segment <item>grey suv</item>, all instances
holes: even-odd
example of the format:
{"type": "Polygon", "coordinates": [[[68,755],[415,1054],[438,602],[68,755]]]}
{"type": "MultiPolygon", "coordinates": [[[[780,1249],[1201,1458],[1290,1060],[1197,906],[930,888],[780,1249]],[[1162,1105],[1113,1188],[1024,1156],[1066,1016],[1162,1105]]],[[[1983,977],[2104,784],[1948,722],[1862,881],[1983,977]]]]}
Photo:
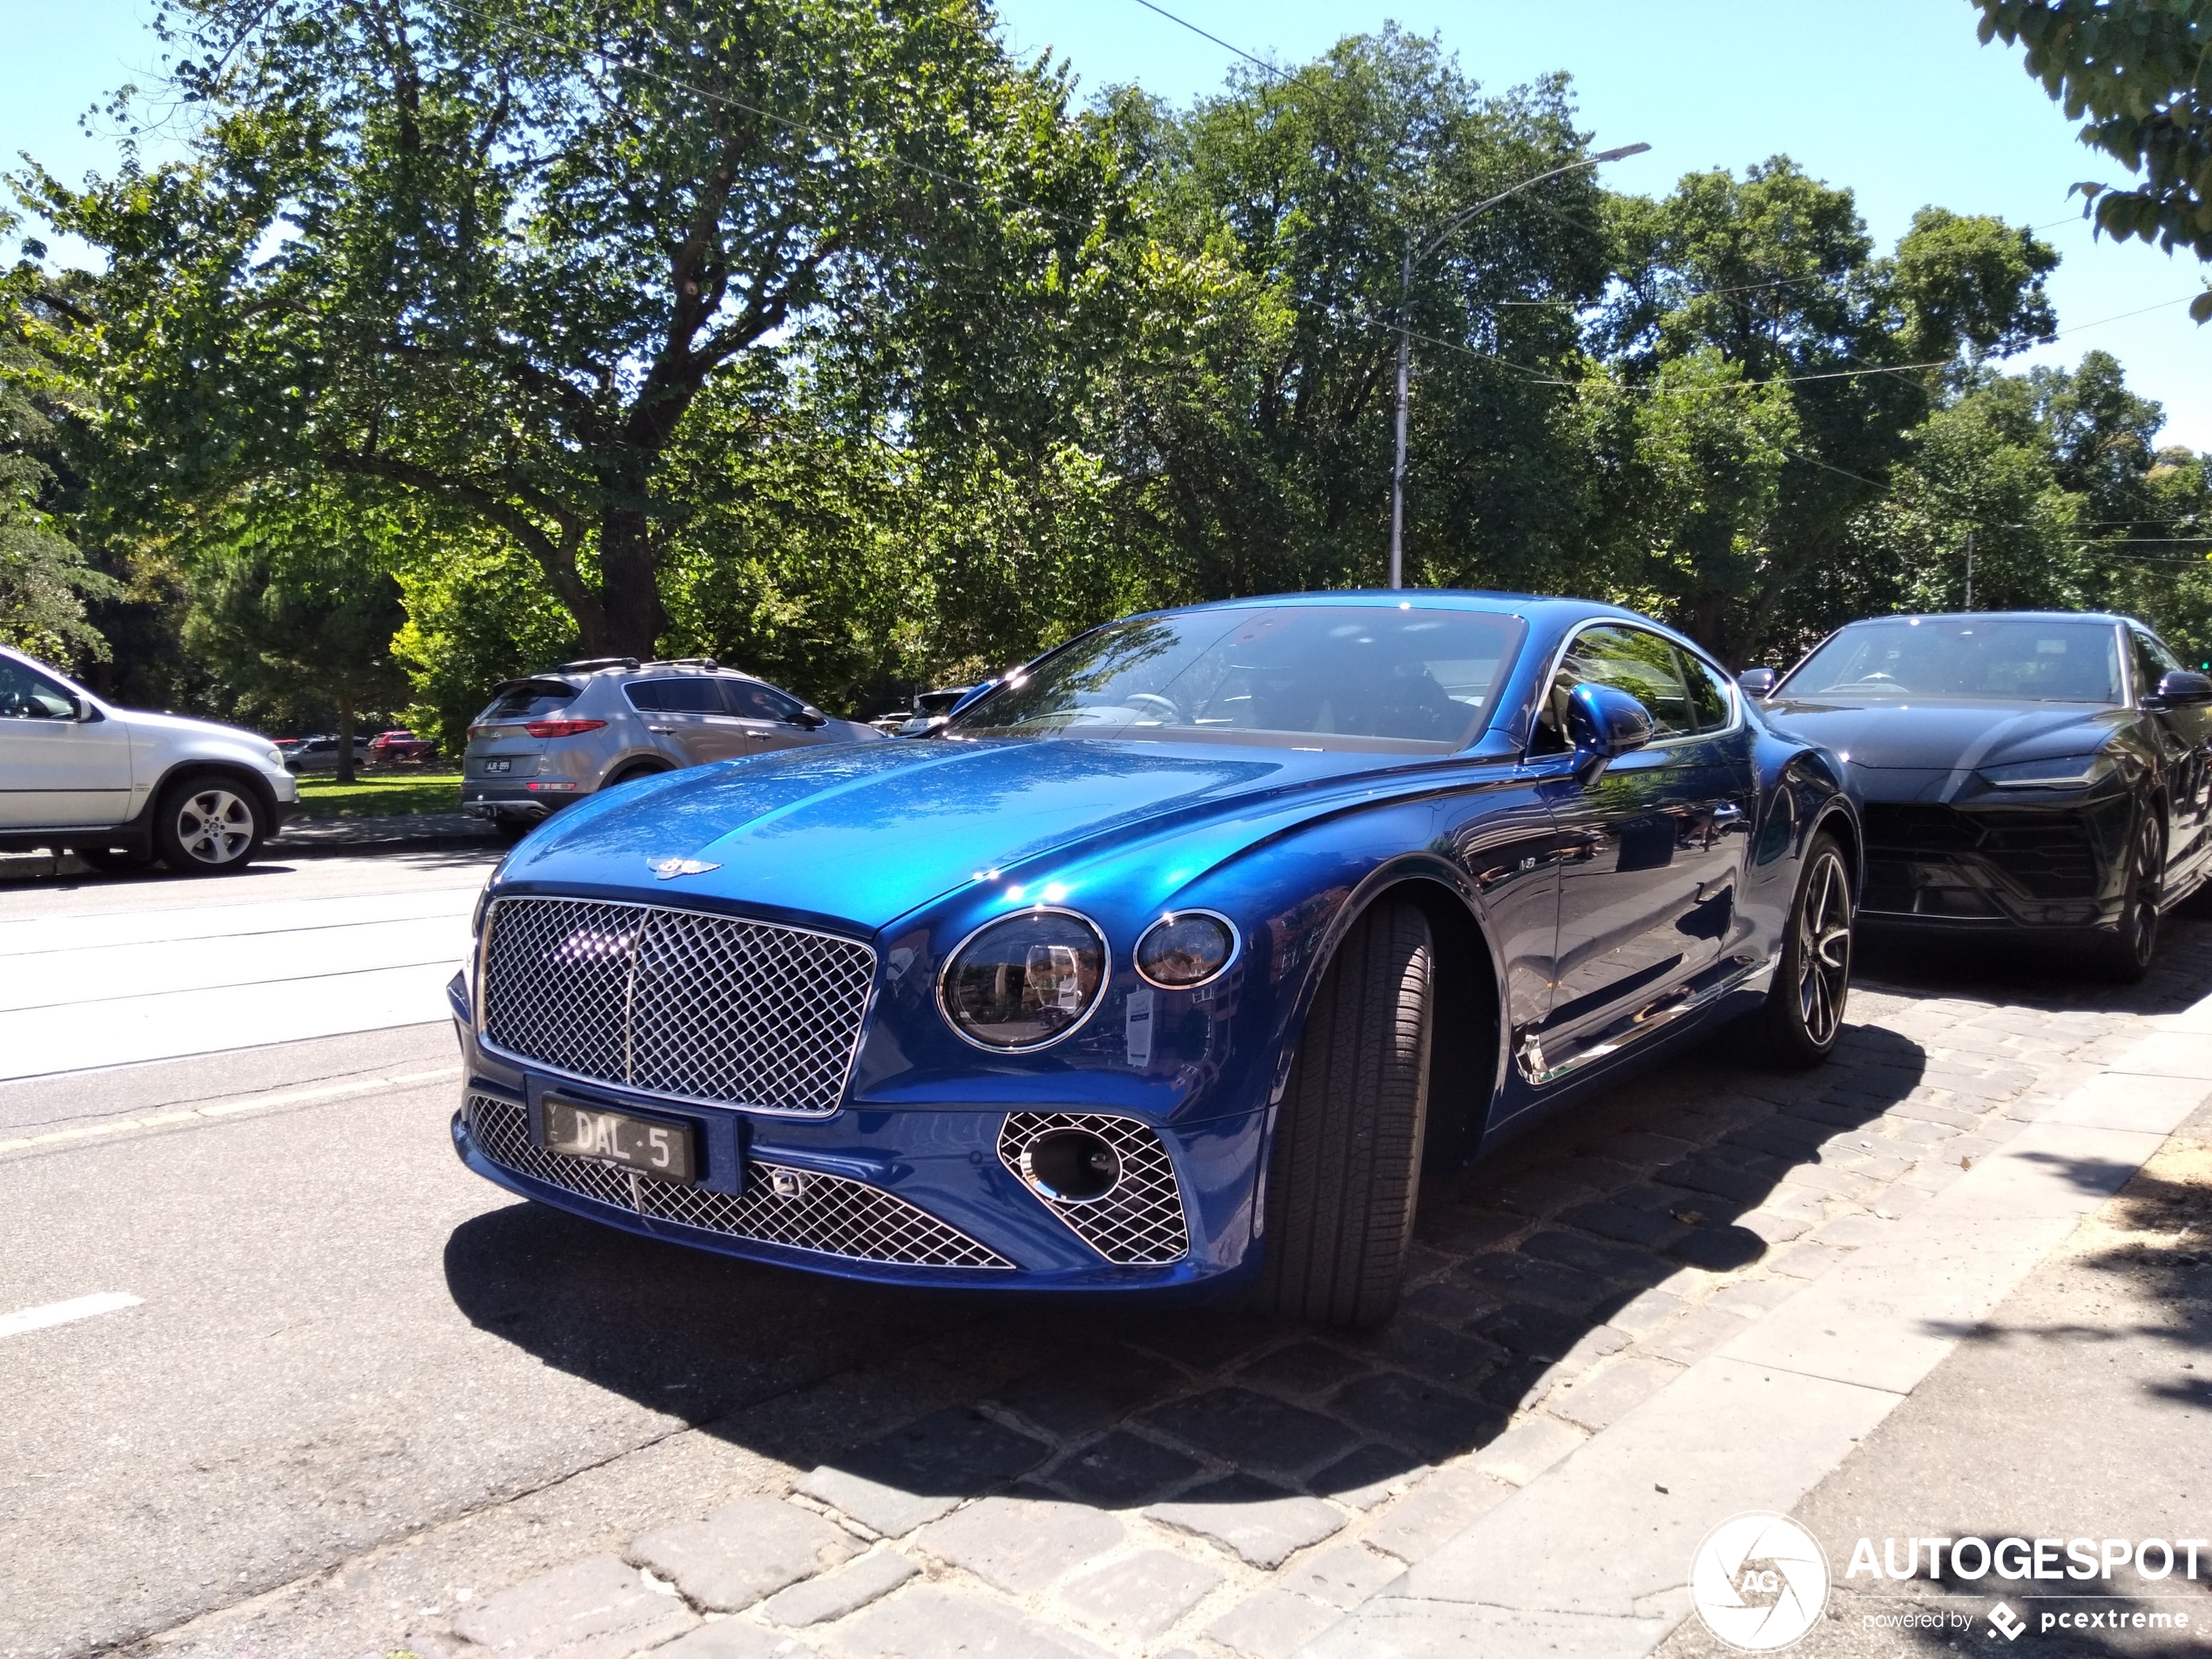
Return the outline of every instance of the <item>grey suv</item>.
{"type": "Polygon", "coordinates": [[[492,702],[470,727],[464,757],[463,810],[491,819],[502,833],[516,838],[559,807],[604,787],[678,768],[799,745],[884,739],[882,734],[864,725],[829,717],[780,688],[722,667],[711,658],[644,662],[633,658],[604,658],[572,663],[496,687],[492,702]]]}

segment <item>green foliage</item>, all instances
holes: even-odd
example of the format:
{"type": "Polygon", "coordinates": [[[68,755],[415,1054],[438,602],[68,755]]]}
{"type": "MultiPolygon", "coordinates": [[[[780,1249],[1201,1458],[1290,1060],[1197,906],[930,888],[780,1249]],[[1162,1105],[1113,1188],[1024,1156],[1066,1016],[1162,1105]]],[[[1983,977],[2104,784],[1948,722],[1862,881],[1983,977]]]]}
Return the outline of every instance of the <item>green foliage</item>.
{"type": "Polygon", "coordinates": [[[390,644],[392,658],[408,676],[412,700],[403,715],[408,728],[455,758],[465,745],[468,725],[487,704],[491,686],[576,656],[574,622],[549,591],[534,562],[502,536],[467,525],[428,536],[405,550],[396,572],[406,614],[390,644]]]}
{"type": "MultiPolygon", "coordinates": [[[[1982,13],[1979,37],[2024,46],[2027,68],[2081,125],[2080,138],[2125,165],[2141,179],[2132,191],[2090,182],[2074,187],[2092,201],[2098,228],[2110,235],[2191,248],[2202,259],[2212,259],[2212,0],[1975,0],[1982,13]]],[[[2212,289],[2192,302],[2191,314],[2200,323],[2212,319],[2212,289]]]]}
{"type": "Polygon", "coordinates": [[[409,527],[404,512],[361,492],[313,478],[276,480],[246,489],[199,528],[192,551],[192,604],[183,630],[188,647],[220,669],[231,685],[278,719],[296,724],[321,704],[337,710],[340,781],[351,781],[351,744],[357,714],[395,703],[405,692],[405,680],[392,656],[392,638],[405,619],[395,570],[409,527]]]}

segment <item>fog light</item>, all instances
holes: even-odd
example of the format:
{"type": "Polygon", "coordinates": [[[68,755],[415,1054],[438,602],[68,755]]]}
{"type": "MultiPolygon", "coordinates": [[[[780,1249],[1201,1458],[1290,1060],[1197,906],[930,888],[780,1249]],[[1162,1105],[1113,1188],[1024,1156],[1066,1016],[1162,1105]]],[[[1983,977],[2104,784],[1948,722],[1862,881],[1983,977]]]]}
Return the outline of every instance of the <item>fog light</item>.
{"type": "Polygon", "coordinates": [[[1109,1195],[1120,1183],[1121,1162],[1117,1151],[1103,1138],[1089,1130],[1069,1129],[1050,1131],[1030,1141],[1021,1154],[1021,1174],[1028,1185],[1046,1197],[1063,1202],[1092,1202],[1109,1195]]]}

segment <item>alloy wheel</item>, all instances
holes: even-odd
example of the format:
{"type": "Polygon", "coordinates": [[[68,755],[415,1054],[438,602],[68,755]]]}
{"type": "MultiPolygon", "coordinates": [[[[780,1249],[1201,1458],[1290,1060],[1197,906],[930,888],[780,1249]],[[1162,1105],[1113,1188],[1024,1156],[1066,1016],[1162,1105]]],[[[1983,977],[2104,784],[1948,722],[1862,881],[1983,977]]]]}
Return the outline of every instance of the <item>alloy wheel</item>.
{"type": "Polygon", "coordinates": [[[2128,877],[2127,909],[2121,921],[2123,943],[2132,961],[2147,965],[2155,951],[2160,901],[2162,895],[2162,840],[2156,817],[2147,805],[2140,815],[2131,846],[2128,877]]]}
{"type": "Polygon", "coordinates": [[[1851,901],[1848,881],[1840,857],[1824,848],[1817,860],[1797,921],[1797,1009],[1805,1034],[1815,1046],[1824,1049],[1835,1040],[1839,1029],[1849,988],[1851,946],[1851,901]]]}
{"type": "Polygon", "coordinates": [[[256,827],[251,806],[229,790],[212,786],[192,793],[179,804],[176,822],[177,840],[186,853],[197,862],[215,867],[233,862],[251,847],[256,827]]]}

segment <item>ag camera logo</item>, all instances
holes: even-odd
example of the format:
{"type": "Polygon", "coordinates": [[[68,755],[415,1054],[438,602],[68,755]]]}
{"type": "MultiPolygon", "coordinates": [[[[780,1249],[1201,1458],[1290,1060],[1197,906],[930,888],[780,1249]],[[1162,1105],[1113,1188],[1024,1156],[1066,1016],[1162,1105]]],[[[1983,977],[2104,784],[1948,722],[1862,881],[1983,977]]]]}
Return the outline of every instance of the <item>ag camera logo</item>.
{"type": "Polygon", "coordinates": [[[1830,1570],[1824,1553],[1811,1534],[1786,1515],[1749,1511],[1723,1521],[1708,1533],[1693,1556],[1690,1585],[1695,1609],[1707,1630],[1725,1645],[1746,1652],[1770,1652],[1786,1648],[1804,1636],[1824,1613],[1830,1589],[1830,1570]]]}

